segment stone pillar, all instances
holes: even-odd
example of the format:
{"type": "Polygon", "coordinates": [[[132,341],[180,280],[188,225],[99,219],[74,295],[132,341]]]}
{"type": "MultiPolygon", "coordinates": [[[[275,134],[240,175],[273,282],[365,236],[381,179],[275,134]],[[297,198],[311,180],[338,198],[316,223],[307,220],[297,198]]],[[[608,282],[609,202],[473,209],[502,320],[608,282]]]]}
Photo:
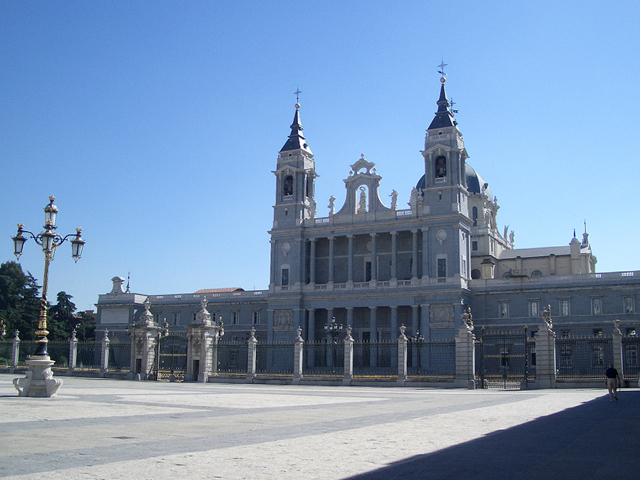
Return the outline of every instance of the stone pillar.
{"type": "Polygon", "coordinates": [[[310,285],[315,285],[316,275],[315,277],[316,267],[316,239],[314,238],[309,239],[310,245],[310,266],[309,271],[310,281],[310,285]]]}
{"type": "Polygon", "coordinates": [[[428,236],[429,227],[424,227],[421,229],[422,233],[422,279],[426,281],[429,277],[429,253],[428,242],[429,234],[428,236]]]}
{"type": "Polygon", "coordinates": [[[408,340],[405,334],[406,328],[403,324],[400,329],[400,335],[397,340],[398,344],[398,354],[397,358],[398,374],[397,382],[398,386],[404,386],[407,378],[407,346],[408,340]]]}
{"type": "Polygon", "coordinates": [[[618,371],[620,378],[621,382],[624,382],[624,371],[623,352],[622,333],[619,327],[620,323],[620,319],[614,319],[614,329],[612,335],[613,345],[612,343],[613,353],[613,362],[614,368],[618,371]]]}
{"type": "Polygon", "coordinates": [[[420,318],[420,332],[427,342],[430,340],[430,304],[420,304],[421,313],[420,318]]]}
{"type": "Polygon", "coordinates": [[[411,230],[412,234],[412,283],[416,282],[418,278],[418,230],[413,229],[415,230],[411,230]]]}
{"type": "Polygon", "coordinates": [[[334,282],[334,258],[335,240],[335,236],[329,236],[329,266],[328,279],[328,283],[332,285],[334,282]]]}
{"type": "MultiPolygon", "coordinates": [[[[308,309],[309,316],[308,317],[307,340],[312,343],[315,342],[315,330],[316,326],[315,315],[315,309],[308,309]]],[[[307,356],[306,363],[308,367],[313,367],[315,363],[315,353],[314,349],[309,349],[307,356]]]]}
{"type": "Polygon", "coordinates": [[[354,235],[347,235],[348,241],[348,282],[347,280],[348,285],[353,285],[353,271],[354,243],[354,235]]]}
{"type": "Polygon", "coordinates": [[[377,307],[373,306],[368,308],[370,308],[370,340],[371,344],[370,353],[370,367],[377,367],[377,340],[378,342],[377,333],[377,307]]]}
{"type": "MultiPolygon", "coordinates": [[[[393,336],[393,332],[397,332],[398,330],[398,307],[396,306],[390,306],[391,314],[390,329],[393,336]]],[[[397,360],[396,358],[392,356],[391,361],[391,366],[397,366],[397,360]]]]}
{"type": "Polygon", "coordinates": [[[375,287],[377,283],[377,240],[376,242],[377,237],[377,233],[371,233],[371,243],[372,247],[371,256],[371,277],[370,286],[375,287]]]}
{"type": "Polygon", "coordinates": [[[252,383],[254,378],[256,374],[256,364],[257,360],[256,351],[256,346],[258,342],[255,336],[256,331],[253,327],[250,332],[250,336],[247,342],[248,344],[247,370],[246,383],[252,383]]]}
{"type": "Polygon", "coordinates": [[[346,307],[347,315],[347,326],[352,328],[354,321],[353,314],[354,316],[354,307],[346,307]]]}
{"type": "MultiPolygon", "coordinates": [[[[395,285],[397,281],[397,231],[390,232],[391,236],[391,280],[395,285]]],[[[394,331],[393,327],[391,331],[394,331]]]]}
{"type": "Polygon", "coordinates": [[[12,350],[12,356],[11,369],[10,373],[13,373],[17,367],[19,362],[19,350],[21,341],[19,337],[19,331],[15,329],[15,335],[13,339],[12,350]]]}
{"type": "Polygon", "coordinates": [[[134,379],[148,380],[154,378],[155,367],[156,345],[160,334],[162,330],[154,320],[153,314],[150,311],[150,302],[148,297],[144,302],[145,312],[141,313],[140,321],[135,324],[128,330],[131,337],[131,366],[129,378],[134,379]]]}
{"type": "Polygon", "coordinates": [[[70,338],[69,347],[69,361],[68,374],[72,374],[76,368],[77,364],[77,347],[78,341],[76,335],[76,331],[75,327],[70,338]]]}
{"type": "Polygon", "coordinates": [[[196,321],[187,327],[188,346],[187,349],[187,367],[186,378],[190,380],[204,383],[208,382],[210,373],[217,373],[217,348],[219,337],[224,336],[224,329],[221,320],[219,325],[211,319],[211,315],[207,309],[208,302],[205,296],[201,301],[201,309],[196,315],[196,321]]]}
{"type": "Polygon", "coordinates": [[[100,376],[103,377],[105,376],[108,369],[109,357],[109,349],[110,341],[108,336],[108,332],[109,331],[105,330],[101,342],[100,370],[100,376]]]}
{"type": "Polygon", "coordinates": [[[455,380],[455,384],[459,387],[465,387],[469,389],[475,389],[475,336],[473,333],[473,325],[470,312],[463,314],[463,324],[459,329],[458,333],[455,338],[455,361],[456,365],[455,380]]]}
{"type": "Polygon", "coordinates": [[[536,388],[555,388],[556,382],[556,361],[555,338],[555,333],[552,329],[551,319],[547,311],[543,311],[543,317],[545,320],[539,329],[535,336],[536,358],[536,377],[535,384],[536,388]]]}
{"type": "Polygon", "coordinates": [[[419,315],[420,311],[419,309],[419,305],[412,305],[412,323],[411,330],[412,334],[416,335],[416,332],[420,330],[419,319],[419,315]]]}
{"type": "Polygon", "coordinates": [[[353,378],[353,350],[354,340],[351,334],[353,329],[349,326],[347,326],[346,331],[346,335],[344,339],[344,357],[343,380],[343,385],[348,386],[350,385],[353,378]]]}
{"type": "Polygon", "coordinates": [[[299,385],[303,374],[303,349],[304,341],[302,337],[302,329],[298,326],[297,332],[297,336],[294,340],[294,363],[292,383],[294,385],[299,385]]]}

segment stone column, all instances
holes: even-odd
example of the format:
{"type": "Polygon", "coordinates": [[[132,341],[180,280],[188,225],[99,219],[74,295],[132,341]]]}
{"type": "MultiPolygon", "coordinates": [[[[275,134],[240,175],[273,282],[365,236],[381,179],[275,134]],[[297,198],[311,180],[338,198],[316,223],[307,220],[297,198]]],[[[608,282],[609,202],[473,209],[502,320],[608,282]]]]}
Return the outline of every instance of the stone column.
{"type": "Polygon", "coordinates": [[[19,350],[21,341],[19,337],[19,331],[15,329],[15,335],[13,339],[12,350],[12,360],[11,369],[10,373],[13,373],[17,367],[19,362],[19,350]]]}
{"type": "Polygon", "coordinates": [[[391,241],[391,280],[396,286],[397,284],[397,235],[398,231],[390,231],[392,243],[391,241]]]}
{"type": "Polygon", "coordinates": [[[292,383],[294,385],[299,385],[301,379],[303,375],[303,349],[304,341],[302,337],[302,329],[298,326],[297,332],[297,336],[294,340],[294,363],[292,383]]]}
{"type": "Polygon", "coordinates": [[[250,332],[250,336],[247,342],[248,344],[247,370],[246,383],[252,383],[254,378],[256,374],[256,363],[257,359],[256,352],[256,346],[258,342],[255,336],[256,331],[253,327],[250,332]]]}
{"type": "Polygon", "coordinates": [[[69,347],[69,361],[68,374],[72,374],[76,368],[77,364],[77,347],[78,341],[76,335],[76,331],[75,327],[70,338],[69,347]]]}
{"type": "Polygon", "coordinates": [[[370,367],[377,367],[377,329],[377,307],[373,306],[374,307],[370,307],[370,340],[371,344],[370,353],[370,367]]]}
{"type": "Polygon", "coordinates": [[[555,388],[556,382],[556,361],[555,338],[555,331],[553,333],[551,319],[548,310],[546,310],[541,313],[545,320],[539,329],[535,336],[536,358],[536,377],[535,384],[536,388],[555,388]]]}
{"type": "MultiPolygon", "coordinates": [[[[390,327],[392,335],[393,335],[393,333],[398,331],[398,307],[396,306],[390,306],[391,312],[391,327],[390,327]]],[[[397,366],[396,361],[397,359],[392,356],[391,360],[392,364],[392,366],[397,366]]]]}
{"type": "Polygon", "coordinates": [[[108,369],[109,353],[109,349],[110,341],[108,335],[108,331],[105,329],[101,343],[100,371],[100,376],[103,377],[105,376],[108,369]]]}
{"type": "Polygon", "coordinates": [[[309,270],[310,280],[310,285],[315,285],[316,277],[315,273],[316,271],[316,239],[314,238],[309,239],[310,245],[310,266],[309,270]]]}
{"type": "Polygon", "coordinates": [[[328,283],[333,286],[334,280],[334,258],[335,240],[335,236],[329,236],[329,262],[328,283]]]}
{"type": "Polygon", "coordinates": [[[473,333],[473,325],[470,312],[463,314],[463,324],[459,329],[458,333],[455,338],[455,363],[456,367],[455,378],[455,384],[459,387],[465,387],[469,389],[475,389],[475,336],[473,333]]]}
{"type": "Polygon", "coordinates": [[[347,326],[353,328],[354,320],[353,316],[354,314],[354,307],[346,307],[347,315],[347,326]]]}
{"type": "Polygon", "coordinates": [[[428,236],[429,227],[421,227],[422,235],[422,279],[428,282],[429,274],[429,253],[428,242],[429,234],[428,236]]]}
{"type": "Polygon", "coordinates": [[[412,283],[416,282],[418,278],[418,230],[413,229],[415,230],[411,230],[412,234],[412,283]]]}
{"type": "Polygon", "coordinates": [[[420,318],[420,326],[419,330],[426,341],[430,341],[430,328],[429,324],[430,318],[430,304],[420,304],[421,313],[420,318]]]}
{"type": "Polygon", "coordinates": [[[624,371],[623,352],[622,333],[619,327],[620,323],[620,319],[614,319],[614,329],[612,335],[613,345],[612,343],[613,353],[613,362],[614,368],[618,371],[620,378],[621,382],[624,382],[624,371]]]}
{"type": "Polygon", "coordinates": [[[353,271],[354,243],[354,235],[347,235],[348,241],[348,282],[347,280],[348,285],[353,285],[353,271]]]}
{"type": "Polygon", "coordinates": [[[408,340],[405,334],[406,328],[403,324],[400,328],[400,335],[397,340],[398,344],[398,354],[397,358],[398,374],[397,382],[398,386],[404,386],[407,378],[407,346],[408,340]]]}
{"type": "Polygon", "coordinates": [[[353,378],[353,348],[354,340],[351,334],[353,329],[349,326],[347,326],[346,331],[346,335],[344,341],[344,357],[343,380],[343,385],[349,386],[353,378]]]}
{"type": "Polygon", "coordinates": [[[276,256],[277,254],[276,244],[276,240],[270,239],[271,251],[271,257],[270,287],[273,286],[274,288],[277,284],[277,274],[276,270],[277,260],[276,256]]]}
{"type": "Polygon", "coordinates": [[[376,242],[377,237],[377,233],[371,233],[371,243],[372,247],[371,256],[371,277],[370,286],[375,287],[377,283],[377,240],[376,242]]]}

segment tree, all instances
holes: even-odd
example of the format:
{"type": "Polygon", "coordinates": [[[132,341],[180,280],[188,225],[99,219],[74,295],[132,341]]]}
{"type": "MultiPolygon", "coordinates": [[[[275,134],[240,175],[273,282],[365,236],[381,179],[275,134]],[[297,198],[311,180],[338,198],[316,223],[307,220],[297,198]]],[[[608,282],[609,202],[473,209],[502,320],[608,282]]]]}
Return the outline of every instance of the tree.
{"type": "Polygon", "coordinates": [[[75,328],[77,321],[74,315],[76,308],[75,304],[71,302],[72,296],[61,290],[57,295],[57,303],[49,308],[48,313],[48,329],[50,333],[48,339],[53,341],[66,340],[70,338],[72,330],[75,328]]]}
{"type": "Polygon", "coordinates": [[[83,311],[74,316],[77,325],[76,332],[76,338],[80,341],[91,340],[95,340],[95,319],[89,312],[83,311]]]}
{"type": "Polygon", "coordinates": [[[30,273],[24,274],[21,265],[13,261],[9,261],[0,265],[0,317],[6,325],[8,335],[12,336],[15,330],[19,330],[19,335],[22,340],[33,340],[39,317],[41,301],[38,295],[38,286],[35,278],[30,273]]]}

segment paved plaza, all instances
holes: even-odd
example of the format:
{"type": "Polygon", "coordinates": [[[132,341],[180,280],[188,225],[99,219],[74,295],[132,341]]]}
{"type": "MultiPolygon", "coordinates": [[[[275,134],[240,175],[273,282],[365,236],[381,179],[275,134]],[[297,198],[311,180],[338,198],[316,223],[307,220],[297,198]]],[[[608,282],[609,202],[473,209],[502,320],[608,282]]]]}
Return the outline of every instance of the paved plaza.
{"type": "Polygon", "coordinates": [[[519,391],[406,388],[334,387],[142,382],[66,377],[56,399],[19,398],[11,380],[19,375],[0,374],[0,477],[27,479],[290,479],[497,479],[578,478],[582,480],[603,478],[640,479],[640,392],[637,388],[620,391],[620,402],[610,403],[604,389],[519,391]]]}

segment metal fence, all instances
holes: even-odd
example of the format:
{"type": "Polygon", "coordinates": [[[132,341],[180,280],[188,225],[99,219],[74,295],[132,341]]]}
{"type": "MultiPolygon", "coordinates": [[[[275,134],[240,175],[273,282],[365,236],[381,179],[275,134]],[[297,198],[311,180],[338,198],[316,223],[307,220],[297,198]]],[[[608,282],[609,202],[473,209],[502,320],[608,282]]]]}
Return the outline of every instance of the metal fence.
{"type": "Polygon", "coordinates": [[[131,342],[123,343],[118,343],[110,342],[109,347],[108,367],[108,371],[122,372],[126,372],[130,371],[131,346],[131,342]]]}
{"type": "Polygon", "coordinates": [[[340,342],[336,343],[321,341],[305,342],[303,345],[303,374],[313,376],[342,376],[344,371],[344,344],[340,342]]]}
{"type": "Polygon", "coordinates": [[[398,350],[398,343],[394,339],[389,341],[369,342],[360,342],[354,343],[354,358],[353,373],[354,377],[361,376],[397,376],[398,370],[397,366],[398,350]]]}
{"type": "Polygon", "coordinates": [[[606,370],[609,364],[613,364],[613,339],[610,337],[573,337],[556,339],[556,360],[557,374],[558,378],[585,378],[583,379],[603,378],[606,370]]]}
{"type": "Polygon", "coordinates": [[[218,367],[217,369],[219,373],[234,374],[246,374],[247,372],[248,346],[246,342],[220,342],[217,347],[218,367]]]}
{"type": "Polygon", "coordinates": [[[97,342],[78,342],[77,347],[76,370],[100,370],[101,343],[97,342]]]}
{"type": "Polygon", "coordinates": [[[291,343],[258,343],[256,346],[256,374],[267,374],[292,375],[294,364],[294,345],[291,343]]]}
{"type": "Polygon", "coordinates": [[[47,349],[50,359],[56,363],[50,368],[56,370],[64,370],[68,369],[69,365],[69,360],[70,346],[69,341],[50,341],[47,345],[47,349]]]}
{"type": "Polygon", "coordinates": [[[13,342],[0,342],[0,367],[7,366],[11,366],[12,360],[13,342]]]}
{"type": "Polygon", "coordinates": [[[456,369],[455,344],[455,340],[428,341],[412,341],[408,342],[407,359],[407,373],[409,377],[454,378],[456,369]]]}
{"type": "Polygon", "coordinates": [[[634,336],[626,336],[622,338],[624,374],[625,378],[633,377],[637,378],[640,373],[640,337],[634,336]]]}
{"type": "Polygon", "coordinates": [[[483,388],[519,389],[526,385],[528,381],[534,378],[532,367],[535,363],[535,344],[527,335],[528,330],[525,328],[521,330],[509,331],[481,331],[475,347],[476,359],[476,375],[483,388]]]}
{"type": "Polygon", "coordinates": [[[33,341],[21,341],[19,348],[18,357],[18,366],[26,366],[26,361],[30,355],[32,355],[35,351],[37,342],[33,341]]]}

